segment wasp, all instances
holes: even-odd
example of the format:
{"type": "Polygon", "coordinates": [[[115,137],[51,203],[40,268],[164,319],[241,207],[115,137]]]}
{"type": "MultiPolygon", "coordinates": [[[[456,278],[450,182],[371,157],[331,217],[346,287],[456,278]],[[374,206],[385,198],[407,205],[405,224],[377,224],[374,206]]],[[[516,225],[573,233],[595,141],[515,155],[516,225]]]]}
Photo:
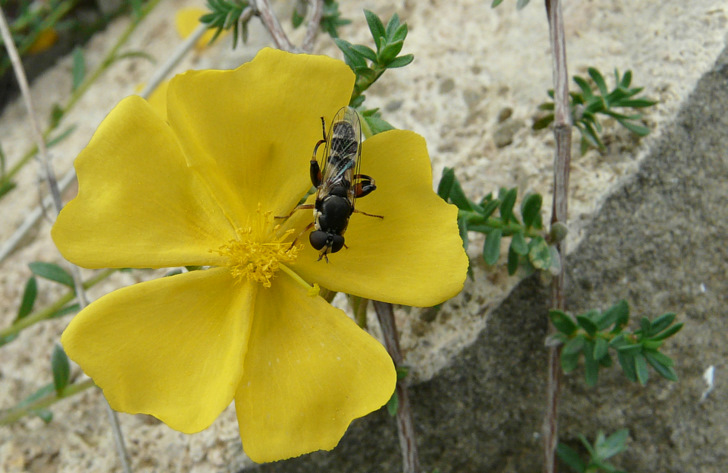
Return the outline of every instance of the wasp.
{"type": "Polygon", "coordinates": [[[314,204],[303,204],[296,207],[289,216],[299,209],[313,209],[314,220],[294,240],[294,244],[298,237],[313,227],[316,228],[309,234],[309,241],[313,248],[320,251],[319,261],[323,258],[328,262],[328,254],[337,252],[346,246],[344,236],[351,215],[355,212],[368,216],[383,219],[383,216],[366,213],[355,209],[355,200],[373,192],[376,188],[374,178],[360,173],[361,159],[361,126],[357,112],[352,107],[343,107],[334,115],[328,135],[326,131],[325,119],[321,116],[323,139],[315,144],[310,164],[310,180],[316,188],[316,196],[314,204]],[[325,159],[321,170],[317,157],[318,149],[325,144],[325,159]]]}

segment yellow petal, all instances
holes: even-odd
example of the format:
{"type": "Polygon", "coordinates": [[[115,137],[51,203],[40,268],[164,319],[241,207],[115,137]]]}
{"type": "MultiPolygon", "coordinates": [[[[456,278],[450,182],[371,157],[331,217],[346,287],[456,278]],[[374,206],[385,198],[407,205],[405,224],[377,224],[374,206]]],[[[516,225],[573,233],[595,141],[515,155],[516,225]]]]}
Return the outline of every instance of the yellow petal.
{"type": "Polygon", "coordinates": [[[375,178],[377,188],[372,194],[356,200],[356,208],[364,212],[384,216],[383,220],[355,213],[351,218],[345,236],[347,248],[329,256],[329,263],[317,260],[318,254],[307,241],[308,236],[302,237],[305,245],[295,264],[296,271],[309,281],[318,283],[323,287],[372,299],[414,306],[431,306],[455,296],[462,288],[466,275],[468,263],[457,228],[457,207],[444,202],[433,190],[431,167],[424,139],[415,133],[399,130],[393,130],[370,137],[363,143],[361,172],[375,178]]]}
{"type": "Polygon", "coordinates": [[[67,353],[102,389],[111,406],[117,410],[129,413],[145,413],[155,416],[176,430],[191,433],[205,429],[231,402],[242,375],[243,362],[252,320],[251,314],[257,286],[234,283],[227,269],[218,268],[162,278],[117,290],[91,304],[74,318],[62,335],[62,343],[67,353]]]}
{"type": "Polygon", "coordinates": [[[310,186],[309,163],[314,146],[322,137],[321,116],[330,120],[338,109],[348,103],[354,82],[354,75],[344,63],[327,57],[288,53],[271,49],[262,49],[252,61],[232,71],[191,71],[171,79],[168,95],[168,116],[191,165],[209,180],[213,189],[220,194],[219,201],[237,202],[239,216],[256,211],[259,202],[277,215],[287,215],[310,186]]]}
{"type": "Polygon", "coordinates": [[[184,265],[216,265],[220,260],[219,254],[210,252],[236,236],[233,228],[203,181],[187,167],[182,153],[170,128],[142,98],[131,96],[121,101],[106,118],[75,162],[79,180],[79,195],[62,210],[52,230],[53,239],[65,258],[84,267],[162,267],[184,265]]]}
{"type": "MultiPolygon", "coordinates": [[[[209,11],[199,8],[189,7],[187,8],[181,8],[175,15],[175,26],[178,34],[185,39],[191,35],[201,24],[199,19],[209,11]]],[[[195,47],[198,49],[203,49],[208,46],[215,33],[215,29],[210,29],[196,42],[195,47]]],[[[228,33],[225,29],[218,37],[218,38],[228,33]]]]}
{"type": "Polygon", "coordinates": [[[391,359],[382,345],[360,328],[341,311],[332,307],[321,298],[308,296],[304,289],[284,274],[275,280],[272,288],[259,290],[256,302],[255,316],[242,380],[235,399],[244,451],[256,462],[275,461],[322,449],[329,450],[335,447],[353,419],[363,416],[384,405],[395,389],[396,373],[391,359]]]}

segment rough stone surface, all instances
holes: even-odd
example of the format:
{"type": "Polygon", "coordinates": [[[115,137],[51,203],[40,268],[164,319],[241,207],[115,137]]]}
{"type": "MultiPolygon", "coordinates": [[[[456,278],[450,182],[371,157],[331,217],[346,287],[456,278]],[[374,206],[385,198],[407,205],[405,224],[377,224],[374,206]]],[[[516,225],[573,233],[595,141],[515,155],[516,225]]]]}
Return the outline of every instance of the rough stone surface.
{"type": "MultiPolygon", "coordinates": [[[[728,115],[724,112],[728,102],[728,52],[723,53],[712,71],[704,76],[671,127],[642,163],[637,173],[607,199],[579,246],[568,259],[568,306],[576,313],[594,308],[606,308],[621,298],[628,299],[633,319],[675,311],[685,328],[667,343],[665,352],[677,360],[678,383],[658,378],[654,371],[647,386],[630,385],[616,367],[602,375],[598,388],[586,388],[581,369],[564,378],[561,414],[561,440],[578,449],[577,432],[593,439],[598,429],[610,433],[622,428],[630,428],[629,450],[614,459],[624,471],[664,473],[722,473],[728,465],[728,391],[723,380],[728,356],[726,321],[728,250],[723,239],[728,231],[728,115]],[[702,373],[711,365],[715,366],[718,387],[700,403],[701,394],[706,388],[702,373]]],[[[481,472],[514,472],[541,471],[540,430],[543,412],[546,352],[542,344],[548,329],[544,321],[550,291],[533,277],[521,283],[492,315],[476,342],[431,380],[410,388],[424,471],[481,472]]],[[[398,472],[401,466],[394,422],[381,412],[355,424],[336,451],[263,467],[262,471],[279,473],[319,471],[398,472]]]]}

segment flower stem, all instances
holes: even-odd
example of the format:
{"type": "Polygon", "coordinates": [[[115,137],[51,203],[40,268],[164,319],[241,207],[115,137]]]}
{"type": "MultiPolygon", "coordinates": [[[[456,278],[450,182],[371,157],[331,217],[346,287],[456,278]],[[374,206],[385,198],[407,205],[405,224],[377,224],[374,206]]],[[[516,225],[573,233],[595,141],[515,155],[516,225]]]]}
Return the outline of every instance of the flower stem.
{"type": "Polygon", "coordinates": [[[47,408],[59,401],[89,389],[95,385],[91,378],[81,382],[72,384],[65,387],[59,395],[54,389],[47,394],[29,403],[21,403],[17,406],[7,410],[0,416],[0,425],[7,425],[12,423],[27,415],[33,414],[35,411],[47,408]]]}
{"type": "MultiPolygon", "coordinates": [[[[406,383],[405,379],[399,379],[396,386],[396,393],[399,403],[396,416],[398,432],[403,461],[402,473],[420,473],[421,469],[418,454],[415,431],[406,383]]],[[[402,366],[403,359],[399,345],[398,335],[394,319],[393,309],[391,304],[373,300],[374,306],[382,331],[385,347],[392,358],[396,367],[402,366]]]]}

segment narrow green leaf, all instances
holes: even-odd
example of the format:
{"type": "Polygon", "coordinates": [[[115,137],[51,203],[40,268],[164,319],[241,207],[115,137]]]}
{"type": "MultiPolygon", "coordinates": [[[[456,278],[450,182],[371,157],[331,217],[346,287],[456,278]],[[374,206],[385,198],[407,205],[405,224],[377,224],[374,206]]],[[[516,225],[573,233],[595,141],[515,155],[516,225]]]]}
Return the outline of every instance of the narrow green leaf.
{"type": "Polygon", "coordinates": [[[472,211],[474,210],[469,199],[466,197],[464,192],[460,184],[457,179],[455,179],[451,188],[450,195],[450,201],[454,204],[460,209],[468,211],[472,211]]]}
{"type": "Polygon", "coordinates": [[[498,199],[488,200],[484,205],[481,202],[482,208],[482,212],[480,212],[482,216],[486,219],[490,217],[497,208],[501,205],[501,201],[498,199]]]}
{"type": "Polygon", "coordinates": [[[35,277],[31,276],[26,283],[21,302],[16,318],[17,321],[25,317],[31,313],[37,296],[37,281],[35,277]]]}
{"type": "Polygon", "coordinates": [[[375,115],[370,116],[365,116],[364,118],[373,134],[374,135],[384,132],[384,131],[393,130],[394,128],[392,125],[380,117],[375,115]]]}
{"type": "Polygon", "coordinates": [[[651,322],[648,318],[643,316],[640,320],[640,328],[642,335],[642,336],[646,338],[650,336],[652,332],[652,326],[651,322]]]}
{"type": "Polygon", "coordinates": [[[564,347],[562,350],[562,355],[578,355],[582,351],[584,344],[585,340],[583,336],[579,335],[570,340],[564,347]]]}
{"type": "Polygon", "coordinates": [[[578,367],[579,355],[577,354],[566,354],[562,352],[561,355],[561,367],[564,373],[569,373],[573,371],[578,367]]]}
{"type": "Polygon", "coordinates": [[[622,119],[618,119],[618,121],[622,126],[626,128],[633,133],[641,137],[646,136],[650,133],[650,129],[644,126],[633,123],[622,119]]]}
{"type": "Polygon", "coordinates": [[[38,261],[30,263],[28,265],[31,271],[37,276],[63,284],[72,288],[74,287],[74,282],[72,276],[67,271],[56,264],[38,261]]]}
{"type": "Polygon", "coordinates": [[[361,56],[374,62],[378,61],[377,60],[377,54],[370,48],[364,45],[352,44],[351,48],[355,51],[361,56]]]}
{"type": "Polygon", "coordinates": [[[646,99],[633,99],[629,100],[623,100],[618,102],[614,104],[615,106],[635,108],[643,108],[655,105],[657,101],[646,99]]]}
{"type": "Polygon", "coordinates": [[[518,0],[516,6],[517,10],[520,10],[524,8],[529,4],[530,0],[518,0]]]}
{"type": "Polygon", "coordinates": [[[658,352],[652,352],[646,351],[644,354],[647,361],[657,372],[661,376],[671,381],[676,381],[679,379],[672,365],[674,361],[665,355],[658,352]],[[669,364],[663,362],[663,356],[669,360],[669,364]]]}
{"type": "Polygon", "coordinates": [[[521,205],[521,212],[523,219],[524,225],[528,228],[532,227],[537,221],[537,217],[539,216],[542,205],[543,198],[540,194],[536,193],[534,194],[529,194],[523,201],[521,205]]]}
{"type": "Polygon", "coordinates": [[[529,248],[528,259],[535,268],[541,270],[547,270],[551,265],[551,252],[548,245],[543,237],[539,236],[532,239],[529,243],[529,248]]]}
{"type": "Polygon", "coordinates": [[[642,352],[642,345],[640,344],[625,343],[625,344],[615,347],[618,351],[618,353],[622,353],[631,356],[635,355],[642,352]]]}
{"type": "Polygon", "coordinates": [[[629,306],[626,300],[621,300],[602,313],[600,318],[597,321],[598,330],[603,330],[611,325],[615,324],[615,329],[625,326],[629,319],[629,306]]]}
{"type": "Polygon", "coordinates": [[[509,249],[507,259],[507,264],[508,274],[512,276],[515,274],[518,268],[520,258],[518,254],[514,252],[512,246],[509,249]]]}
{"type": "Polygon", "coordinates": [[[620,429],[604,440],[599,447],[600,458],[603,460],[610,458],[626,449],[626,443],[629,436],[629,429],[620,429]]]}
{"type": "Polygon", "coordinates": [[[635,369],[638,381],[644,386],[647,382],[649,378],[649,373],[645,356],[641,353],[637,353],[634,357],[635,369]]]}
{"type": "Polygon", "coordinates": [[[386,66],[396,58],[396,57],[401,51],[403,47],[403,41],[397,41],[395,42],[389,43],[380,50],[377,55],[379,64],[386,66]]]}
{"type": "Polygon", "coordinates": [[[70,377],[70,363],[68,358],[63,349],[60,345],[56,344],[51,358],[51,363],[54,387],[57,394],[60,396],[65,388],[68,384],[70,377]]]}
{"type": "Polygon", "coordinates": [[[406,23],[399,24],[399,25],[389,37],[390,38],[390,42],[403,41],[405,40],[408,33],[408,27],[406,23]]]}
{"type": "Polygon", "coordinates": [[[595,341],[594,354],[594,358],[598,361],[602,359],[603,357],[607,355],[608,349],[608,342],[604,338],[598,337],[595,341]]]}
{"type": "Polygon", "coordinates": [[[593,93],[587,81],[583,78],[579,76],[574,76],[573,79],[574,81],[581,90],[584,99],[587,100],[593,96],[593,93]]]}
{"type": "Polygon", "coordinates": [[[637,382],[637,376],[635,368],[635,359],[633,355],[629,353],[624,353],[618,350],[617,353],[618,360],[623,371],[629,380],[633,382],[637,382]]]}
{"type": "Polygon", "coordinates": [[[492,5],[491,3],[491,8],[494,8],[501,4],[504,1],[502,0],[493,0],[492,5]]]}
{"type": "Polygon", "coordinates": [[[506,192],[503,196],[502,201],[500,208],[500,214],[505,224],[516,220],[513,213],[513,209],[516,201],[517,195],[517,188],[512,188],[506,192]]]}
{"type": "Polygon", "coordinates": [[[374,13],[370,11],[365,9],[364,12],[368,26],[377,46],[378,51],[381,46],[377,40],[381,37],[386,37],[386,34],[384,26],[380,18],[374,13]]]}
{"type": "Polygon", "coordinates": [[[387,402],[386,407],[389,414],[392,417],[396,416],[399,406],[399,401],[398,396],[396,391],[395,391],[389,401],[387,402]]]}
{"type": "Polygon", "coordinates": [[[586,464],[582,460],[579,454],[574,450],[565,444],[560,443],[557,445],[556,452],[557,456],[568,466],[576,472],[579,473],[584,473],[586,470],[586,464]]]}
{"type": "Polygon", "coordinates": [[[348,65],[349,65],[354,71],[356,67],[366,68],[367,66],[365,61],[356,51],[352,49],[352,45],[348,42],[339,38],[335,38],[334,41],[337,46],[342,52],[348,65]]]}
{"type": "Polygon", "coordinates": [[[414,55],[410,54],[408,54],[397,57],[388,63],[387,62],[386,67],[391,69],[396,68],[400,68],[409,65],[414,59],[414,55]]]}
{"type": "Polygon", "coordinates": [[[73,50],[72,57],[73,61],[72,70],[72,91],[75,91],[81,84],[85,76],[85,62],[83,54],[83,50],[79,47],[77,47],[73,50]]]}
{"type": "Polygon", "coordinates": [[[491,266],[496,264],[500,255],[500,247],[502,236],[502,230],[496,229],[487,234],[484,244],[483,253],[483,257],[486,263],[491,266]]]}
{"type": "Polygon", "coordinates": [[[512,238],[510,246],[518,255],[524,256],[528,254],[529,250],[527,243],[526,243],[524,235],[522,231],[518,231],[512,235],[512,238]]]}
{"type": "Polygon", "coordinates": [[[35,409],[37,410],[33,410],[33,413],[39,417],[45,424],[47,424],[51,422],[53,418],[53,412],[47,409],[35,409]]]}
{"type": "Polygon", "coordinates": [[[587,385],[591,387],[595,386],[597,384],[599,371],[599,365],[594,356],[595,343],[590,340],[585,340],[583,350],[585,358],[585,380],[587,385]]]}
{"type": "Polygon", "coordinates": [[[657,334],[665,329],[673,323],[676,317],[676,313],[667,313],[658,317],[652,321],[652,333],[657,334]]]}
{"type": "Polygon", "coordinates": [[[549,311],[549,317],[552,323],[557,330],[567,335],[573,334],[577,329],[577,325],[569,315],[562,311],[557,309],[553,309],[549,311]]]}
{"type": "Polygon", "coordinates": [[[598,329],[596,325],[588,316],[582,315],[577,315],[576,320],[579,326],[585,330],[589,335],[593,337],[596,333],[598,329]]]}
{"type": "Polygon", "coordinates": [[[538,119],[533,123],[532,128],[534,130],[539,130],[547,128],[554,120],[554,114],[549,114],[545,116],[538,119]]]}
{"type": "Polygon", "coordinates": [[[401,23],[400,24],[400,19],[397,13],[394,13],[388,22],[385,29],[385,34],[388,39],[393,40],[395,33],[400,27],[401,23]]]}
{"type": "Polygon", "coordinates": [[[632,78],[632,74],[631,70],[627,70],[624,75],[620,81],[619,86],[621,87],[628,88],[631,83],[632,78]]]}
{"type": "Polygon", "coordinates": [[[670,327],[661,333],[657,335],[652,337],[652,340],[659,341],[667,339],[681,330],[684,324],[680,323],[670,327]]]}
{"type": "Polygon", "coordinates": [[[440,181],[438,185],[437,193],[441,198],[447,202],[453,185],[455,180],[455,176],[453,168],[444,167],[440,181]]]}
{"type": "Polygon", "coordinates": [[[460,236],[463,242],[463,246],[466,252],[467,251],[469,242],[468,235],[468,228],[467,221],[465,217],[458,217],[458,227],[460,236]]]}
{"type": "Polygon", "coordinates": [[[606,85],[605,81],[601,73],[596,69],[592,67],[588,69],[588,73],[597,86],[602,96],[607,96],[609,92],[606,85]]]}

